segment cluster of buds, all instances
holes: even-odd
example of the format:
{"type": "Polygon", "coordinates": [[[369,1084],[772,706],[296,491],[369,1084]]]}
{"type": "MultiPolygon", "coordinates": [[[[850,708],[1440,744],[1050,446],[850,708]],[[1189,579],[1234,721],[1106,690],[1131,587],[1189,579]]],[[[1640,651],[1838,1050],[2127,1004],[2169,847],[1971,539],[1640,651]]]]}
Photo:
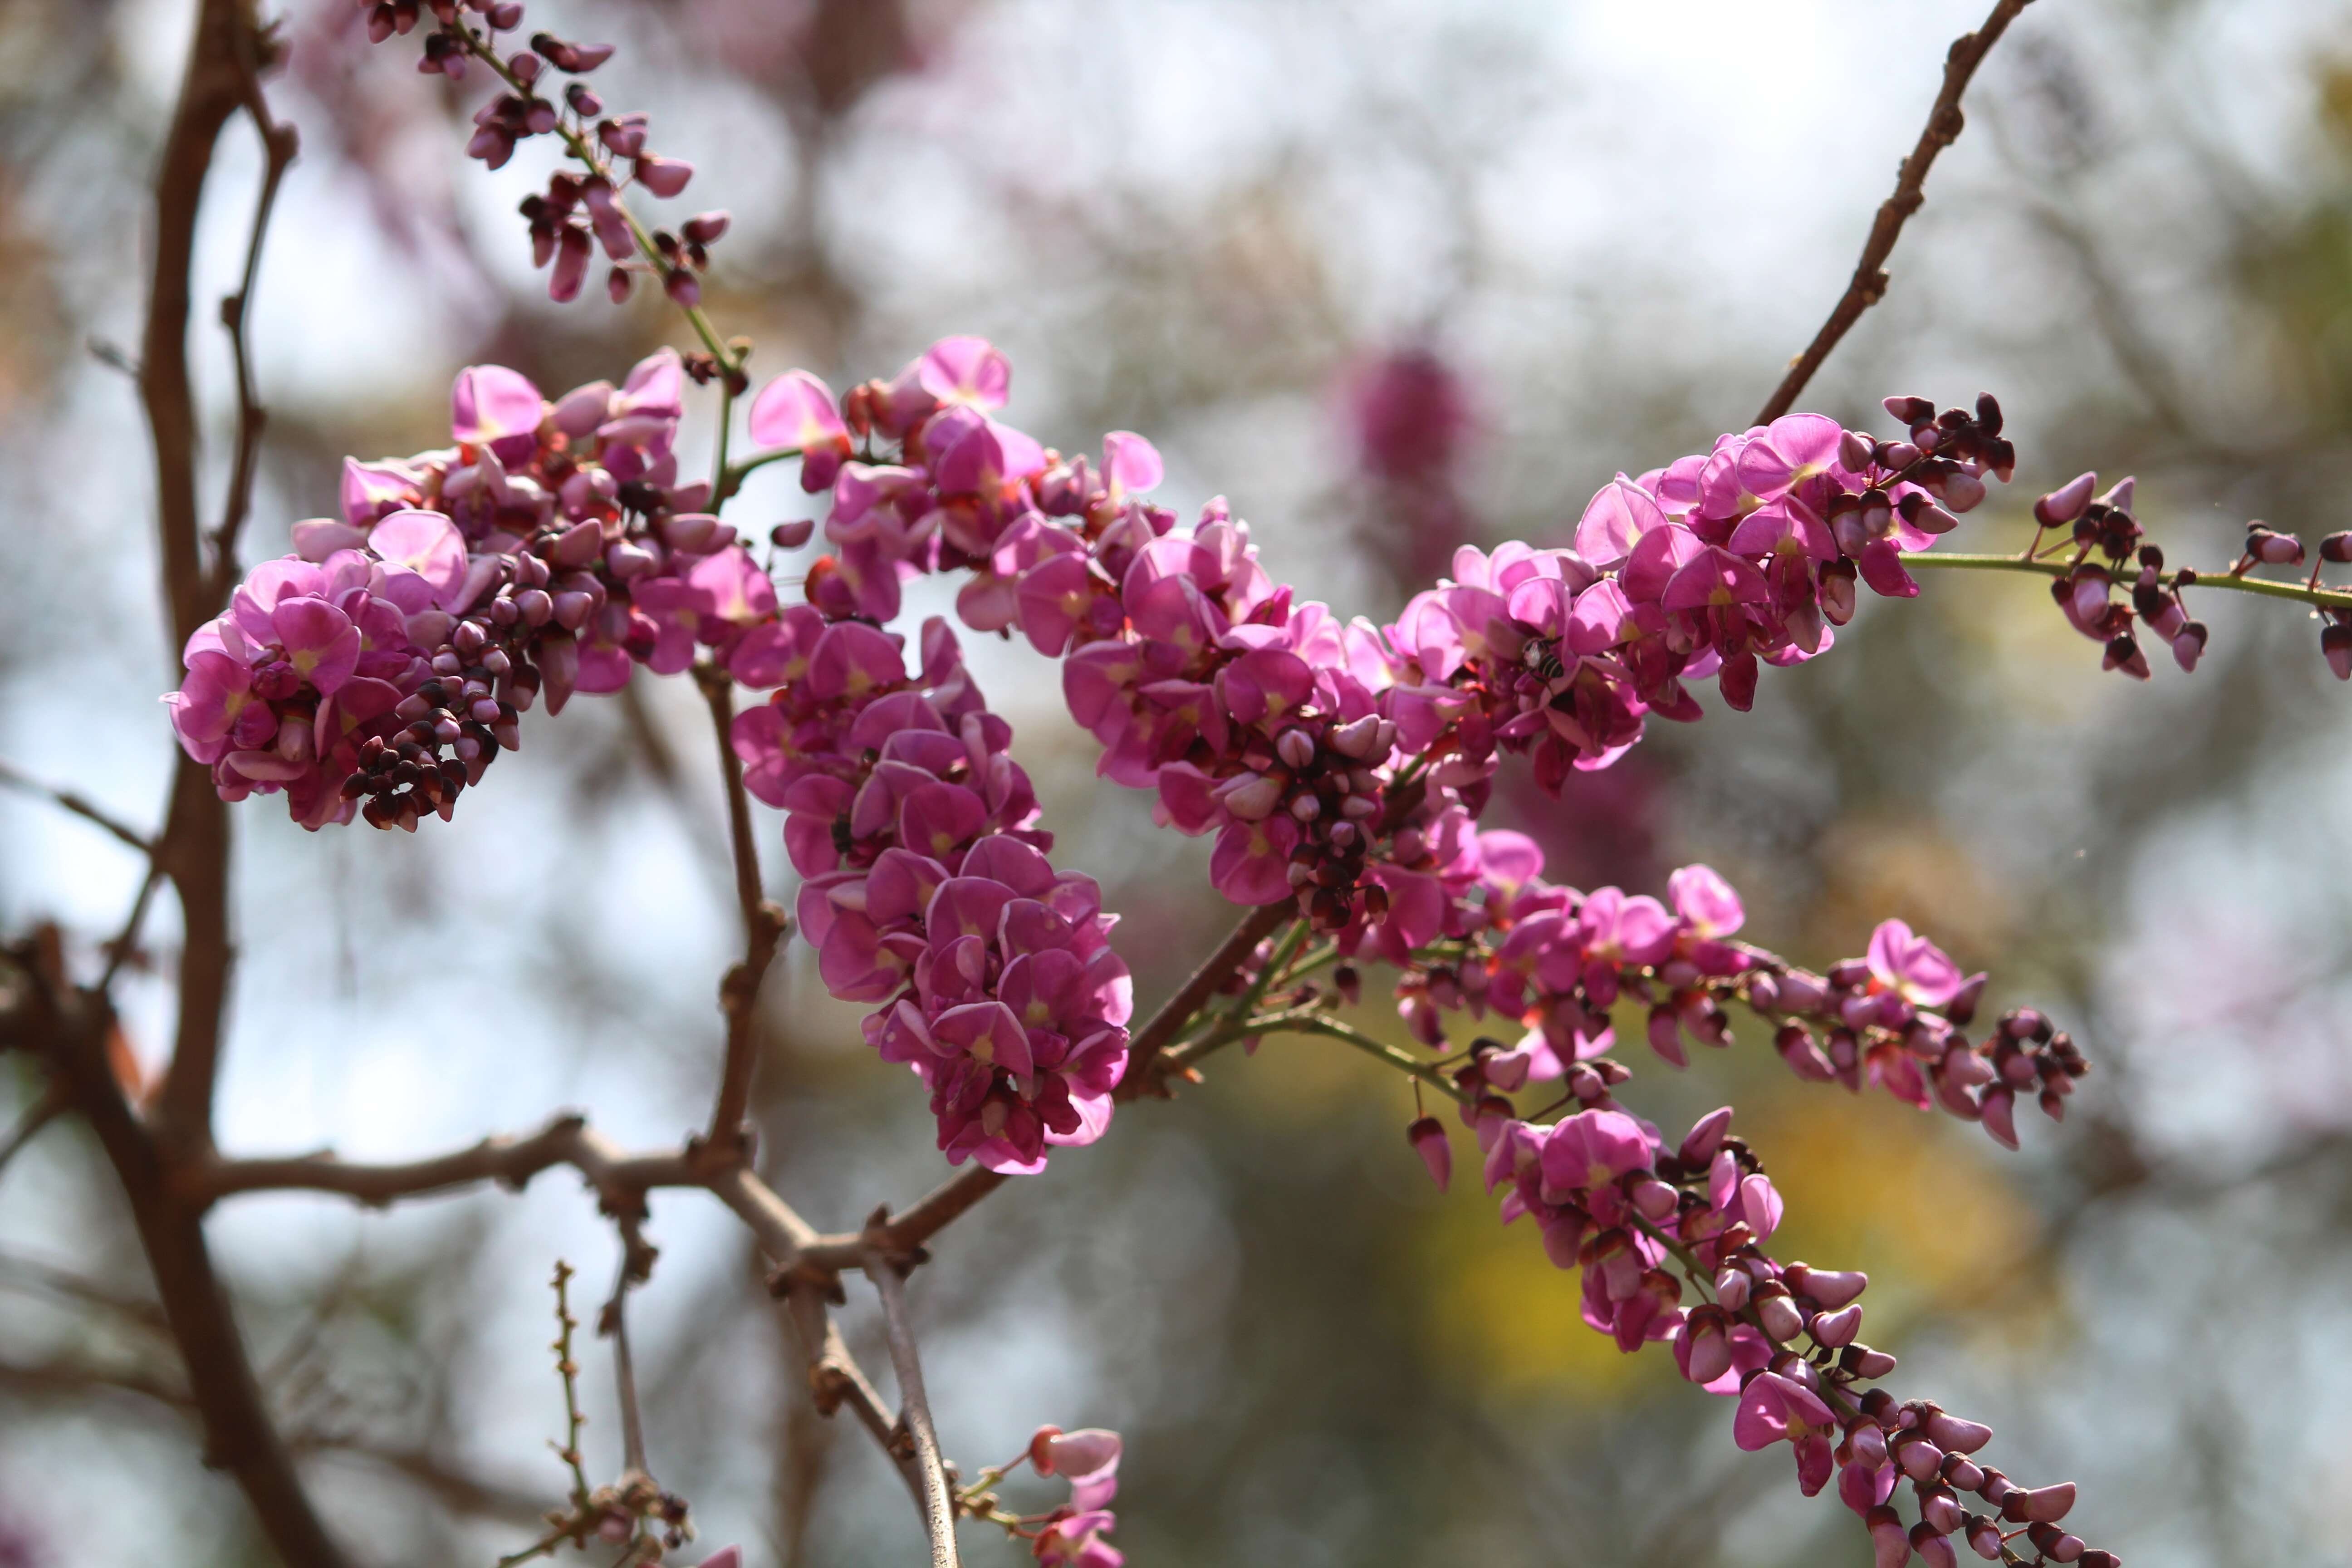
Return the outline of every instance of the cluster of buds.
{"type": "MultiPolygon", "coordinates": [[[[597,247],[610,262],[606,293],[617,304],[629,298],[636,271],[655,272],[671,299],[687,307],[700,303],[700,275],[730,219],[725,212],[702,213],[677,230],[645,228],[623,203],[625,191],[634,186],[663,200],[681,195],[694,174],[691,163],[654,153],[647,145],[649,117],[643,112],[608,113],[602,97],[583,78],[612,58],[614,46],[574,44],[543,32],[533,35],[528,47],[499,56],[497,36],[520,27],[523,6],[484,0],[435,0],[429,7],[440,26],[426,37],[419,69],[461,78],[468,57],[484,61],[505,89],[476,111],[467,153],[494,170],[505,166],[522,140],[552,133],[561,137],[583,170],[552,174],[545,192],[524,197],[520,209],[530,226],[536,267],[552,267],[548,291],[559,302],[578,297],[597,247]],[[574,79],[554,91],[555,72],[574,79]],[[475,32],[467,13],[480,16],[482,31],[475,32]]],[[[415,0],[363,0],[373,42],[410,32],[420,17],[415,0]]]]}
{"type": "MultiPolygon", "coordinates": [[[[1478,1108],[1487,1190],[1504,1187],[1503,1219],[1533,1218],[1554,1265],[1580,1273],[1583,1320],[1630,1354],[1650,1342],[1668,1342],[1684,1378],[1736,1402],[1734,1441],[1749,1451],[1790,1444],[1801,1491],[1812,1497],[1835,1479],[1837,1496],[1864,1521],[1878,1568],[1901,1568],[1915,1556],[1933,1568],[1956,1568],[1955,1538],[1986,1559],[2020,1566],[2030,1562],[2117,1568],[2119,1559],[2061,1528],[2076,1495],[2072,1482],[2028,1489],[1971,1458],[1992,1438],[1991,1429],[1921,1400],[1901,1402],[1872,1384],[1895,1371],[1896,1358],[1861,1341],[1866,1275],[1774,1260],[1762,1248],[1783,1219],[1785,1204],[1750,1147],[1731,1133],[1729,1108],[1709,1114],[1675,1148],[1604,1089],[1580,1097],[1575,1112],[1548,1125],[1518,1119],[1491,1100],[1478,1108]],[[1907,1482],[1917,1519],[1906,1527],[1893,1500],[1907,1482]],[[1990,1511],[1969,1510],[1961,1494],[1979,1499],[1990,1511]]],[[[1433,1133],[1416,1121],[1415,1142],[1425,1146],[1433,1133]]]]}
{"type": "MultiPolygon", "coordinates": [[[[2038,500],[2032,510],[2038,531],[2027,561],[2041,559],[2043,537],[2053,529],[2068,529],[2074,553],[2052,582],[2052,595],[2068,620],[2081,634],[2103,645],[2103,668],[2146,680],[2152,672],[2137,635],[2141,626],[2167,645],[2183,672],[2194,671],[2209,642],[2209,627],[2189,612],[2184,593],[2206,579],[2193,568],[2182,566],[2168,574],[2162,548],[2143,541],[2144,530],[2132,510],[2136,481],[2127,477],[2094,500],[2097,475],[2087,472],[2038,500]]],[[[2249,522],[2242,552],[2220,580],[2234,583],[2259,566],[2300,567],[2307,558],[2303,540],[2257,521],[2249,522]]],[[[2352,605],[2317,599],[2321,652],[2336,678],[2352,681],[2352,605]]],[[[2352,563],[2352,531],[2340,531],[2322,539],[2304,591],[2317,595],[2325,565],[2352,563]]]]}

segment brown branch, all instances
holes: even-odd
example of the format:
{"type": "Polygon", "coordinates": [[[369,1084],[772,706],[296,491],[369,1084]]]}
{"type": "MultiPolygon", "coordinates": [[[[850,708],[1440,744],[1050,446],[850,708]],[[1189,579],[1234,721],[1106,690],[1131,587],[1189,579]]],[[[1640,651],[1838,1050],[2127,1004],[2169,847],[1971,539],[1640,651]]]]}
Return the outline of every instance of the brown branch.
{"type": "Polygon", "coordinates": [[[200,1205],[188,1203],[164,1146],[137,1117],[112,1072],[105,1046],[115,1022],[102,994],[57,989],[34,972],[36,984],[24,987],[6,1016],[0,1016],[0,1044],[25,1040],[42,1051],[52,1076],[95,1132],[124,1191],[170,1331],[186,1370],[189,1392],[204,1421],[206,1463],[230,1471],[240,1484],[277,1554],[293,1568],[341,1568],[345,1560],[305,1493],[287,1446],[276,1429],[209,1254],[200,1205]]]}
{"type": "Polygon", "coordinates": [[[1118,1099],[1131,1100],[1150,1089],[1158,1056],[1262,941],[1297,913],[1291,900],[1287,900],[1253,910],[1195,970],[1181,987],[1161,1006],[1130,1041],[1129,1060],[1115,1092],[1118,1099]]]}
{"type": "Polygon", "coordinates": [[[740,762],[731,747],[732,679],[716,667],[702,666],[696,672],[712,717],[725,786],[736,892],[745,931],[745,957],[721,980],[720,1001],[728,1029],[720,1081],[709,1135],[712,1145],[740,1149],[744,1143],[751,1080],[757,1066],[756,1005],[759,991],[787,924],[782,910],[763,897],[759,858],[740,762]]]}
{"type": "Polygon", "coordinates": [[[918,1351],[908,1319],[903,1263],[877,1248],[869,1254],[865,1269],[880,1295],[892,1362],[900,1393],[903,1424],[913,1445],[915,1460],[921,1481],[926,1529],[929,1536],[932,1568],[959,1568],[955,1534],[956,1503],[925,1394],[918,1351]]]}
{"type": "Polygon", "coordinates": [[[190,1170],[183,1180],[188,1199],[201,1208],[235,1194],[263,1191],[310,1191],[344,1195],[370,1206],[383,1206],[402,1199],[459,1190],[492,1181],[518,1191],[541,1172],[560,1164],[573,1167],[594,1189],[610,1215],[642,1214],[645,1193],[654,1188],[701,1185],[686,1150],[632,1154],[621,1150],[574,1112],[564,1112],[537,1132],[524,1137],[493,1136],[458,1152],[411,1162],[367,1163],[346,1162],[330,1152],[272,1158],[210,1159],[190,1170]]]}
{"type": "Polygon", "coordinates": [[[252,374],[247,327],[264,242],[283,175],[298,153],[299,139],[293,127],[276,121],[262,89],[261,76],[276,59],[277,43],[271,33],[243,26],[233,35],[242,107],[263,142],[265,165],[252,219],[238,289],[220,301],[220,319],[228,335],[234,366],[237,407],[233,466],[221,520],[215,532],[212,600],[215,605],[226,599],[237,578],[236,539],[248,513],[266,416],[252,374]]]}
{"type": "Polygon", "coordinates": [[[807,1358],[812,1401],[820,1414],[829,1418],[847,1405],[898,1471],[919,1511],[924,1506],[923,1485],[902,1429],[850,1352],[837,1325],[830,1319],[824,1289],[803,1276],[777,1278],[773,1285],[785,1298],[786,1316],[807,1358]]]}
{"type": "Polygon", "coordinates": [[[5,760],[0,758],[0,784],[47,799],[62,809],[91,822],[133,849],[152,857],[155,852],[154,844],[148,837],[121,822],[76,792],[46,784],[5,760]]]}
{"type": "Polygon", "coordinates": [[[1914,148],[1901,166],[1895,191],[1878,209],[1859,261],[1846,289],[1812,341],[1792,364],[1753,423],[1766,424],[1787,413],[1827,357],[1861,317],[1882,298],[1890,281],[1884,268],[1907,219],[1924,204],[1924,183],[1938,154],[1958,138],[1965,122],[1959,102],[1974,73],[2000,36],[2031,0],[1999,0],[1980,27],[1956,39],[1948,48],[1942,86],[1914,148]]]}
{"type": "MultiPolygon", "coordinates": [[[[216,142],[227,121],[244,106],[258,30],[253,0],[202,0],[178,104],[156,176],[154,257],[141,360],[140,384],[155,458],[161,572],[175,647],[183,645],[218,607],[217,585],[205,564],[197,495],[196,416],[186,348],[193,262],[199,213],[216,142]]],[[[178,890],[184,927],[174,1048],[158,1102],[162,1135],[178,1150],[202,1149],[209,1141],[211,1109],[233,953],[228,936],[229,819],[207,768],[181,753],[176,759],[171,802],[155,855],[178,890]]]]}

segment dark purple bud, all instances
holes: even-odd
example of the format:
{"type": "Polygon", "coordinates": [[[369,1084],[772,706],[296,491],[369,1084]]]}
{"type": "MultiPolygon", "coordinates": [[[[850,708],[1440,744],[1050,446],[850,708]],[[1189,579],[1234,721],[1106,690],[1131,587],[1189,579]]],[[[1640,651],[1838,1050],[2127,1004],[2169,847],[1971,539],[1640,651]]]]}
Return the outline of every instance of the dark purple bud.
{"type": "Polygon", "coordinates": [[[1858,472],[1870,466],[1874,458],[1874,444],[1868,436],[1859,431],[1846,430],[1842,435],[1840,445],[1840,464],[1850,471],[1858,472]]]}
{"type": "Polygon", "coordinates": [[[1449,1187],[1452,1166],[1450,1145],[1442,1123],[1433,1117],[1423,1116],[1410,1123],[1406,1134],[1410,1144],[1421,1157],[1434,1184],[1442,1193],[1449,1187]]]}
{"type": "Polygon", "coordinates": [[[681,226],[682,236],[690,243],[704,246],[712,244],[725,234],[730,223],[730,214],[725,210],[716,210],[694,216],[681,226]]]}
{"type": "Polygon", "coordinates": [[[1882,405],[1890,416],[1907,427],[1916,426],[1933,419],[1936,413],[1936,405],[1923,396],[1898,396],[1885,397],[1882,405]]]}
{"type": "Polygon", "coordinates": [[[589,236],[579,228],[568,226],[560,232],[558,249],[549,285],[550,298],[557,302],[567,302],[577,297],[584,279],[591,250],[589,236]]]}
{"type": "Polygon", "coordinates": [[[1866,1381],[1882,1378],[1892,1373],[1898,1363],[1894,1354],[1857,1342],[1848,1346],[1840,1353],[1839,1365],[1844,1372],[1856,1378],[1866,1381]]]}
{"type": "Polygon", "coordinates": [[[573,82],[567,87],[565,95],[566,102],[581,119],[592,119],[600,114],[604,107],[601,98],[584,83],[573,82]]]}
{"type": "Polygon", "coordinates": [[[2305,558],[2304,547],[2299,538],[2269,528],[2258,522],[2249,524],[2246,551],[2256,561],[2263,564],[2281,565],[2300,564],[2305,558]]]}
{"type": "Polygon", "coordinates": [[[1899,470],[1907,468],[1922,456],[1919,447],[1907,441],[1884,443],[1877,447],[1875,455],[1880,465],[1889,469],[1899,470]]]}
{"type": "Polygon", "coordinates": [[[2352,530],[2326,535],[2320,542],[2319,552],[2322,560],[2331,563],[2352,563],[2352,530]]]}
{"type": "Polygon", "coordinates": [[[542,67],[541,58],[529,51],[519,51],[509,58],[508,68],[518,80],[527,86],[535,81],[542,67]]]}
{"type": "Polygon", "coordinates": [[[611,302],[616,305],[625,303],[630,297],[633,287],[633,278],[628,270],[620,267],[614,267],[607,271],[606,292],[611,302]]]}
{"type": "Polygon", "coordinates": [[[1874,1568],[1905,1568],[1912,1554],[1910,1539],[1895,1511],[1884,1503],[1870,1508],[1864,1518],[1871,1538],[1874,1555],[1874,1568]]]}
{"type": "Polygon", "coordinates": [[[693,165],[688,162],[646,154],[635,159],[633,166],[636,180],[657,197],[673,198],[685,189],[693,173],[693,165]]]}
{"type": "Polygon", "coordinates": [[[2191,620],[2186,623],[2172,641],[2171,647],[2177,663],[2184,672],[2192,672],[2200,658],[2208,640],[2208,629],[2202,622],[2191,620]]]}
{"type": "Polygon", "coordinates": [[[700,297],[699,282],[690,271],[678,268],[669,272],[664,279],[665,290],[672,300],[684,308],[692,309],[699,304],[700,297]]]}
{"type": "Polygon", "coordinates": [[[1936,1411],[1928,1415],[1923,1425],[1924,1432],[1941,1447],[1960,1454],[1972,1453],[1990,1440],[1993,1431],[1987,1426],[1955,1416],[1941,1411],[1936,1411]]]}
{"type": "Polygon", "coordinates": [[[515,0],[506,0],[506,3],[493,5],[485,15],[491,29],[499,31],[509,31],[520,25],[523,15],[523,6],[515,0]]]}
{"type": "Polygon", "coordinates": [[[788,550],[797,549],[805,544],[814,532],[814,519],[800,519],[779,523],[771,530],[770,538],[772,544],[778,549],[788,550]]]}
{"type": "Polygon", "coordinates": [[[2081,517],[2088,504],[2096,481],[2095,473],[2086,471],[2066,484],[2039,499],[2032,509],[2035,521],[2043,527],[2062,527],[2072,523],[2081,517]]]}
{"type": "Polygon", "coordinates": [[[1924,1519],[1911,1528],[1907,1539],[1912,1549],[1929,1568],[1957,1568],[1957,1558],[1946,1535],[1924,1519]]]}
{"type": "Polygon", "coordinates": [[[2321,647],[2329,668],[2339,680],[2352,679],[2352,627],[2337,622],[2331,622],[2323,626],[2321,634],[2321,647]]]}
{"type": "Polygon", "coordinates": [[[1998,1523],[1984,1515],[1969,1515],[1965,1527],[1966,1538],[1970,1547],[1981,1557],[1989,1561],[2000,1561],[2002,1552],[2002,1537],[1998,1523]]]}

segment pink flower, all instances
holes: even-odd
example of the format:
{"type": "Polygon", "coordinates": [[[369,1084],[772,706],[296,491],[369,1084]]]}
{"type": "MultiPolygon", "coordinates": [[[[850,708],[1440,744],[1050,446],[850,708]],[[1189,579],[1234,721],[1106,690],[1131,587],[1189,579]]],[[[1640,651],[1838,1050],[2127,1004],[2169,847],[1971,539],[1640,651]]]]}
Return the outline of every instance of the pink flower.
{"type": "Polygon", "coordinates": [[[1115,1517],[1106,1510],[1091,1509],[1055,1521],[1036,1538],[1033,1548],[1036,1561],[1045,1568],[1118,1568],[1126,1562],[1123,1554],[1101,1538],[1115,1526],[1115,1517]]]}
{"type": "Polygon", "coordinates": [[[1544,1142],[1541,1156],[1544,1184],[1548,1189],[1563,1193],[1607,1187],[1627,1173],[1651,1167],[1654,1143],[1640,1124],[1622,1111],[1586,1110],[1555,1123],[1544,1142]]]}
{"type": "Polygon", "coordinates": [[[1049,1426],[1040,1427],[1031,1440],[1028,1458],[1040,1476],[1066,1475],[1073,1487],[1073,1505],[1083,1512],[1100,1509],[1115,1496],[1122,1444],[1118,1433],[1105,1429],[1088,1428],[1066,1433],[1049,1426]]]}
{"type": "MultiPolygon", "coordinates": [[[[518,437],[534,437],[546,407],[538,388],[519,373],[499,365],[477,365],[465,368],[459,374],[452,389],[452,435],[462,445],[499,447],[507,444],[502,458],[514,450],[511,443],[518,437]]],[[[525,444],[520,455],[528,455],[529,444],[525,444]]]]}
{"type": "Polygon", "coordinates": [[[985,340],[972,335],[943,339],[928,350],[919,362],[919,384],[941,404],[961,404],[985,410],[1002,407],[1009,395],[1010,369],[1004,356],[985,340]]]}
{"type": "Polygon", "coordinates": [[[1744,905],[1729,884],[1709,867],[1696,864],[1675,871],[1669,879],[1669,895],[1677,911],[1693,932],[1704,938],[1719,938],[1736,932],[1744,921],[1744,905]]]}
{"type": "Polygon", "coordinates": [[[1776,1373],[1763,1372],[1749,1381],[1741,1394],[1735,1416],[1734,1439],[1742,1449],[1755,1451],[1784,1440],[1794,1446],[1801,1489],[1808,1497],[1816,1494],[1829,1479],[1832,1468],[1832,1446],[1838,1436],[1838,1426],[1831,1410],[1813,1391],[1776,1373]]]}
{"type": "Polygon", "coordinates": [[[804,370],[792,370],[768,383],[753,399],[748,421],[752,440],[768,448],[797,448],[801,453],[801,480],[803,489],[814,492],[828,489],[853,448],[849,433],[824,383],[804,370]]]}
{"type": "Polygon", "coordinates": [[[1915,933],[1905,921],[1891,919],[1881,923],[1874,932],[1867,952],[1867,965],[1878,985],[1899,994],[1919,1007],[1938,1007],[1950,1001],[1968,982],[1956,963],[1930,941],[1915,933]]]}

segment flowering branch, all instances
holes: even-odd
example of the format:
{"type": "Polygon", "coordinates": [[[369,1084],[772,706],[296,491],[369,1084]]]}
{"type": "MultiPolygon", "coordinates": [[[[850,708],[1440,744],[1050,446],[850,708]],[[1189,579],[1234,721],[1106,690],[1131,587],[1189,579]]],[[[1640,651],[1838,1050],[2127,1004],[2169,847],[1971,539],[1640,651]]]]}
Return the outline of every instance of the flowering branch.
{"type": "Polygon", "coordinates": [[[1941,151],[1957,140],[1966,123],[1959,103],[1977,68],[2010,25],[2032,0],[1998,0],[1983,24],[1955,40],[1948,49],[1942,85],[1918,139],[1901,166],[1895,191],[1878,209],[1853,278],[1828,318],[1756,416],[1755,424],[1766,425],[1788,413],[1820,366],[1860,318],[1883,297],[1889,281],[1885,267],[1906,221],[1923,205],[1925,180],[1941,151]]]}

